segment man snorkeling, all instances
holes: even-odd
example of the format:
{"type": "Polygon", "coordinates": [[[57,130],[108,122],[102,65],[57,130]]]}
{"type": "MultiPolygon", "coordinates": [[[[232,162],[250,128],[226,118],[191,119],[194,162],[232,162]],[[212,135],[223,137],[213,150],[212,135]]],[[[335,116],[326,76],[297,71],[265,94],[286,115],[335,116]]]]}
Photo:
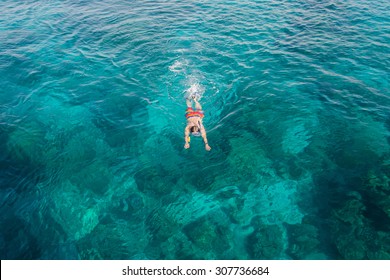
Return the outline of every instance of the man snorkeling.
{"type": "Polygon", "coordinates": [[[207,136],[206,135],[206,131],[203,125],[202,118],[203,120],[204,114],[202,108],[197,99],[196,95],[192,95],[186,99],[187,108],[185,116],[187,120],[187,124],[185,128],[185,143],[184,148],[187,149],[190,147],[190,132],[194,136],[202,136],[205,145],[205,149],[210,152],[211,148],[208,144],[207,136]],[[191,98],[195,104],[195,111],[192,107],[192,103],[191,98]]]}

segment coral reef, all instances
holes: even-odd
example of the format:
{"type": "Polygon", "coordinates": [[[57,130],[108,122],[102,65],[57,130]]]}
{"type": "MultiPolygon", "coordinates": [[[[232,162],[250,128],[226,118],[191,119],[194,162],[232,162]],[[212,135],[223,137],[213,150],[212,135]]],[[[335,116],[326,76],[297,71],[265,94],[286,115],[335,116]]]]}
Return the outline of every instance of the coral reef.
{"type": "Polygon", "coordinates": [[[229,232],[223,227],[217,225],[206,218],[202,218],[187,225],[184,229],[185,234],[187,235],[189,239],[203,254],[202,259],[218,259],[223,258],[224,252],[230,248],[229,243],[229,232]]]}
{"type": "Polygon", "coordinates": [[[162,209],[155,209],[150,213],[145,222],[149,231],[151,235],[151,243],[155,244],[161,241],[167,240],[174,233],[179,230],[179,225],[173,218],[166,214],[166,212],[162,209]]]}
{"type": "Polygon", "coordinates": [[[229,139],[231,150],[227,159],[229,164],[229,168],[232,172],[226,175],[229,179],[230,184],[240,183],[244,180],[249,183],[241,185],[243,191],[248,190],[248,185],[257,180],[260,176],[268,178],[274,176],[274,173],[271,167],[272,163],[268,158],[265,152],[256,140],[255,136],[248,132],[244,132],[242,136],[229,139]],[[247,142],[247,145],[242,145],[243,140],[247,142]]]}
{"type": "Polygon", "coordinates": [[[358,197],[354,196],[349,198],[340,208],[334,210],[334,217],[337,218],[333,220],[332,229],[333,230],[332,237],[339,252],[344,259],[381,259],[387,257],[390,244],[383,242],[386,235],[383,231],[378,231],[373,228],[373,224],[366,216],[367,207],[358,197]]]}
{"type": "Polygon", "coordinates": [[[259,224],[256,221],[254,231],[248,238],[247,243],[247,247],[251,258],[256,259],[284,259],[284,253],[283,255],[285,241],[284,238],[283,229],[278,225],[269,225],[259,224]]]}
{"type": "Polygon", "coordinates": [[[373,171],[369,171],[366,178],[365,183],[365,187],[369,197],[374,201],[378,207],[380,207],[383,212],[390,218],[390,198],[389,200],[390,192],[390,178],[384,173],[378,173],[373,171]]]}
{"type": "Polygon", "coordinates": [[[144,228],[140,225],[135,226],[129,223],[121,222],[114,223],[110,223],[105,225],[100,224],[89,234],[82,238],[77,242],[81,259],[129,259],[129,256],[133,256],[140,252],[142,252],[148,241],[146,237],[144,228]]]}
{"type": "Polygon", "coordinates": [[[313,259],[317,258],[321,259],[326,258],[321,252],[318,229],[313,225],[307,223],[303,223],[299,224],[289,225],[287,227],[289,239],[289,246],[287,252],[293,259],[313,259]]]}

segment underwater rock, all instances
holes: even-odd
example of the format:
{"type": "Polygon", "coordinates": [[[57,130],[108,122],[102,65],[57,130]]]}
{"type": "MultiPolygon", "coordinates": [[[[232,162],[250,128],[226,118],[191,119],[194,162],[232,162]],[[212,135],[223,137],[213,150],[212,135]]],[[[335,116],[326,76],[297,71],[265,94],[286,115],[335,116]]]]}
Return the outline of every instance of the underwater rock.
{"type": "Polygon", "coordinates": [[[30,225],[12,213],[6,213],[9,214],[1,217],[0,224],[2,233],[1,238],[2,247],[0,247],[0,256],[2,260],[6,259],[11,260],[35,260],[40,258],[42,253],[41,245],[39,242],[39,238],[33,234],[32,234],[30,225]]]}
{"type": "Polygon", "coordinates": [[[12,157],[16,160],[23,162],[29,162],[33,164],[40,164],[44,163],[45,158],[44,153],[46,146],[45,134],[44,127],[37,122],[32,121],[23,124],[11,132],[8,136],[7,149],[12,153],[12,157]]]}
{"type": "MultiPolygon", "coordinates": [[[[6,245],[6,242],[3,234],[0,234],[0,246],[1,250],[0,251],[3,252],[6,245]]],[[[2,253],[1,252],[0,257],[1,259],[5,259],[5,257],[3,256],[6,256],[2,253]]]]}
{"type": "Polygon", "coordinates": [[[345,202],[343,206],[339,209],[334,210],[334,216],[338,219],[345,223],[347,223],[353,225],[359,225],[363,224],[363,218],[364,220],[363,212],[365,208],[364,204],[359,200],[355,199],[350,199],[345,202]]]}
{"type": "Polygon", "coordinates": [[[178,232],[179,228],[178,224],[170,217],[166,213],[163,209],[155,209],[150,213],[145,222],[148,229],[151,235],[151,242],[157,244],[163,241],[165,241],[170,237],[171,237],[173,233],[178,232]]]}
{"type": "Polygon", "coordinates": [[[46,126],[50,128],[48,132],[48,137],[55,138],[57,134],[63,133],[71,135],[75,130],[75,128],[84,126],[89,128],[94,127],[91,121],[92,114],[91,113],[86,106],[73,106],[69,107],[64,105],[64,101],[50,95],[41,98],[42,105],[37,116],[37,119],[46,126]]]}
{"type": "Polygon", "coordinates": [[[226,214],[230,211],[228,209],[220,207],[216,207],[216,208],[207,213],[206,217],[214,224],[223,227],[227,227],[230,225],[231,221],[228,215],[226,214]]]}
{"type": "Polygon", "coordinates": [[[382,232],[380,231],[375,235],[376,239],[376,245],[377,250],[371,250],[367,253],[368,259],[373,260],[389,260],[390,258],[390,234],[387,232],[382,232]]]}
{"type": "Polygon", "coordinates": [[[226,228],[216,225],[206,218],[202,218],[185,226],[183,230],[188,237],[193,243],[197,247],[205,253],[209,253],[213,252],[217,258],[230,248],[230,244],[226,228]]]}
{"type": "MultiPolygon", "coordinates": [[[[190,260],[197,259],[201,259],[205,258],[205,253],[194,246],[194,245],[183,232],[180,231],[175,234],[162,244],[162,254],[165,258],[170,259],[190,260]]],[[[209,260],[214,258],[210,257],[209,260]]]]}
{"type": "MultiPolygon", "coordinates": [[[[125,171],[117,171],[112,168],[111,167],[110,172],[112,174],[110,186],[108,191],[103,196],[110,205],[117,204],[121,200],[129,198],[129,194],[134,194],[138,193],[137,185],[135,180],[133,177],[133,173],[128,173],[129,168],[125,171]]],[[[140,194],[143,198],[144,202],[145,202],[146,197],[140,194]]]]}
{"type": "MultiPolygon", "coordinates": [[[[224,175],[229,177],[229,184],[237,184],[242,183],[243,179],[246,182],[256,181],[258,176],[265,177],[265,179],[272,178],[274,175],[271,167],[272,163],[265,153],[265,152],[256,140],[255,136],[247,132],[244,136],[237,138],[231,138],[229,141],[232,148],[230,153],[227,159],[230,166],[229,169],[231,170],[230,174],[224,175]],[[247,143],[244,145],[241,143],[247,143]]],[[[248,191],[248,187],[246,184],[242,186],[242,191],[248,191]]]]}
{"type": "Polygon", "coordinates": [[[136,211],[141,209],[144,207],[144,203],[143,198],[140,194],[136,193],[133,193],[129,195],[129,196],[126,200],[128,206],[130,211],[136,211]]]}
{"type": "Polygon", "coordinates": [[[372,229],[369,225],[362,225],[360,226],[356,226],[354,229],[349,231],[341,228],[339,228],[337,233],[335,234],[336,238],[336,246],[340,254],[346,259],[354,260],[375,259],[383,255],[381,253],[383,247],[379,241],[377,232],[372,229]]]}
{"type": "Polygon", "coordinates": [[[338,167],[349,170],[364,170],[369,166],[370,162],[375,162],[379,160],[375,153],[368,149],[362,147],[356,146],[352,143],[345,143],[345,147],[343,147],[337,150],[337,154],[331,155],[338,167]]]}
{"type": "Polygon", "coordinates": [[[336,246],[339,252],[343,257],[344,259],[349,260],[362,260],[367,259],[366,250],[364,242],[361,240],[359,240],[345,236],[340,236],[336,241],[336,246]]]}
{"type": "Polygon", "coordinates": [[[110,211],[116,218],[123,219],[127,221],[131,221],[133,223],[137,223],[142,222],[147,214],[148,210],[144,206],[144,202],[143,198],[140,194],[136,193],[131,193],[127,198],[123,198],[111,203],[112,207],[110,211]]]}
{"type": "MultiPolygon", "coordinates": [[[[84,164],[92,161],[96,158],[97,154],[95,149],[96,145],[96,140],[94,136],[90,136],[93,135],[93,131],[85,131],[80,133],[74,134],[71,137],[70,134],[65,147],[64,148],[64,155],[69,163],[72,163],[78,166],[83,167],[83,163],[80,161],[84,162],[84,164]]],[[[99,135],[94,135],[97,136],[99,135]]]]}
{"type": "Polygon", "coordinates": [[[132,141],[134,139],[138,138],[137,134],[144,124],[148,122],[148,118],[147,109],[140,98],[135,95],[130,94],[125,97],[121,94],[114,94],[109,98],[105,98],[103,102],[99,102],[96,107],[92,108],[94,114],[92,120],[96,127],[102,131],[108,143],[113,147],[117,147],[132,141]]]}
{"type": "MultiPolygon", "coordinates": [[[[217,254],[226,249],[226,244],[229,244],[226,238],[228,230],[224,230],[223,221],[219,223],[214,223],[214,219],[217,219],[226,217],[220,209],[218,211],[218,202],[211,196],[197,192],[189,194],[176,196],[164,197],[163,206],[152,211],[145,221],[151,237],[150,247],[157,246],[165,246],[166,251],[154,252],[154,257],[161,257],[161,253],[166,258],[173,258],[178,254],[187,259],[205,258],[206,250],[211,250],[208,246],[213,246],[212,251],[208,252],[210,258],[215,259],[217,254]],[[177,244],[173,244],[171,240],[179,238],[182,229],[191,229],[195,222],[206,221],[207,226],[203,225],[204,233],[196,232],[195,235],[191,234],[188,242],[177,244]],[[212,238],[215,245],[204,243],[204,240],[212,238]],[[186,250],[191,247],[196,251],[190,250],[186,250]],[[224,244],[218,244],[222,239],[224,244]],[[180,246],[186,246],[182,249],[180,246]]],[[[185,239],[189,236],[184,234],[185,239]]]]}
{"type": "Polygon", "coordinates": [[[40,259],[51,260],[76,260],[80,259],[77,246],[75,242],[73,241],[69,241],[67,242],[61,242],[57,244],[54,246],[48,246],[46,243],[44,251],[40,259]]]}
{"type": "Polygon", "coordinates": [[[292,256],[294,260],[295,259],[310,259],[310,256],[315,256],[320,253],[319,246],[320,242],[318,239],[318,230],[315,226],[308,224],[296,224],[294,225],[287,225],[289,240],[288,254],[292,256]]]}
{"type": "Polygon", "coordinates": [[[133,255],[129,258],[127,259],[136,260],[150,260],[146,255],[145,253],[137,253],[133,255]]]}
{"type": "Polygon", "coordinates": [[[146,140],[143,146],[142,151],[139,157],[139,165],[144,167],[135,174],[135,179],[138,187],[141,192],[159,196],[168,194],[175,189],[178,178],[182,177],[183,169],[179,167],[184,166],[184,161],[176,151],[169,138],[170,137],[161,137],[161,135],[153,135],[146,140]]]}
{"type": "MultiPolygon", "coordinates": [[[[281,139],[280,146],[275,148],[274,155],[285,156],[287,153],[291,156],[303,155],[302,154],[312,143],[313,139],[313,135],[318,135],[320,132],[318,128],[320,126],[318,116],[315,111],[309,112],[308,111],[299,113],[297,112],[286,119],[286,116],[283,116],[278,126],[269,128],[271,133],[275,139],[281,139]],[[284,154],[278,154],[277,150],[281,148],[284,154]]],[[[288,112],[287,114],[291,114],[293,112],[288,112]]]]}
{"type": "Polygon", "coordinates": [[[312,136],[306,128],[304,123],[300,123],[298,122],[303,120],[296,120],[289,125],[284,135],[282,142],[282,148],[284,152],[294,154],[298,154],[304,151],[304,150],[310,143],[312,136]]]}
{"type": "Polygon", "coordinates": [[[328,153],[330,156],[338,166],[345,169],[352,170],[356,173],[357,170],[362,170],[363,172],[372,166],[378,167],[382,157],[387,159],[390,151],[390,146],[387,141],[386,137],[388,133],[383,123],[375,121],[369,115],[361,115],[358,122],[340,124],[340,127],[335,129],[335,131],[330,136],[335,138],[329,143],[336,143],[336,146],[333,144],[328,147],[328,153]],[[334,135],[338,136],[337,139],[334,135]]]}
{"type": "Polygon", "coordinates": [[[208,192],[215,181],[215,176],[216,178],[217,173],[213,172],[213,170],[207,169],[207,171],[205,170],[200,170],[196,173],[191,173],[187,175],[186,176],[186,181],[190,184],[194,186],[198,191],[208,192]]]}
{"type": "Polygon", "coordinates": [[[211,221],[207,217],[203,217],[189,224],[183,228],[183,231],[191,242],[203,253],[201,258],[204,259],[209,257],[214,258],[220,259],[224,256],[226,251],[230,249],[232,245],[230,244],[231,236],[230,232],[227,227],[217,225],[211,221]]]}
{"type": "Polygon", "coordinates": [[[304,163],[299,161],[297,158],[290,158],[292,159],[288,160],[288,171],[291,178],[291,179],[296,180],[300,179],[305,172],[305,171],[300,164],[304,163]]]}
{"type": "Polygon", "coordinates": [[[390,217],[390,177],[383,173],[377,173],[373,171],[369,171],[366,178],[364,186],[364,191],[366,191],[368,196],[370,197],[372,201],[375,201],[376,206],[378,206],[389,219],[390,217]]]}
{"type": "Polygon", "coordinates": [[[60,187],[59,185],[52,194],[53,206],[50,210],[50,214],[57,223],[60,224],[70,240],[77,240],[82,238],[91,232],[99,224],[99,219],[100,205],[96,204],[96,202],[90,200],[86,201],[85,194],[83,191],[73,185],[69,182],[65,182],[60,187]]]}
{"type": "Polygon", "coordinates": [[[90,165],[86,166],[78,172],[73,173],[69,179],[72,184],[78,186],[82,190],[90,190],[99,195],[104,195],[109,189],[109,187],[112,176],[106,164],[99,161],[95,161],[90,165]]]}
{"type": "MultiPolygon", "coordinates": [[[[180,167],[178,172],[178,166],[183,166],[187,163],[185,159],[177,152],[177,140],[175,136],[162,132],[162,134],[145,135],[145,140],[142,146],[142,150],[139,157],[140,162],[144,166],[159,168],[163,167],[164,171],[164,176],[169,175],[180,175],[183,173],[180,167]]],[[[180,144],[180,150],[182,150],[182,146],[180,144]]]]}
{"type": "Polygon", "coordinates": [[[119,259],[128,259],[130,255],[138,254],[144,250],[148,240],[147,240],[144,227],[140,224],[136,224],[117,222],[112,224],[102,225],[100,224],[94,228],[94,230],[83,238],[78,241],[78,246],[81,259],[104,259],[108,260],[119,259]]]}
{"type": "Polygon", "coordinates": [[[127,129],[118,129],[114,131],[106,134],[104,139],[108,144],[109,146],[114,148],[123,146],[130,147],[134,146],[134,145],[137,140],[135,140],[134,135],[134,131],[127,129]],[[130,138],[129,135],[133,135],[130,138]]]}
{"type": "Polygon", "coordinates": [[[247,224],[254,215],[256,215],[262,219],[262,223],[267,224],[279,224],[284,222],[290,224],[301,223],[303,217],[304,217],[297,204],[298,199],[297,194],[297,190],[300,186],[299,182],[291,180],[286,180],[271,184],[258,187],[252,191],[248,192],[241,197],[242,201],[233,215],[234,219],[238,221],[241,224],[247,224]]]}
{"type": "Polygon", "coordinates": [[[158,166],[154,167],[146,168],[141,170],[135,174],[135,180],[139,190],[143,193],[148,193],[148,194],[157,196],[166,195],[172,192],[175,188],[175,184],[170,180],[171,176],[164,171],[161,166],[157,167],[158,166]]]}
{"type": "Polygon", "coordinates": [[[215,210],[219,208],[219,203],[215,200],[213,195],[209,195],[198,192],[194,192],[191,194],[178,196],[174,202],[170,203],[165,206],[165,210],[166,214],[178,224],[184,226],[200,218],[210,214],[215,210]]]}
{"type": "Polygon", "coordinates": [[[204,254],[202,255],[200,250],[194,246],[185,234],[181,231],[177,231],[170,236],[166,241],[162,241],[158,245],[160,250],[159,254],[159,259],[165,259],[169,260],[180,259],[201,259],[204,254]]]}
{"type": "Polygon", "coordinates": [[[231,218],[234,222],[243,226],[247,226],[250,222],[253,216],[256,215],[256,211],[252,209],[253,206],[247,204],[246,205],[247,201],[242,199],[237,199],[236,205],[238,206],[234,207],[234,206],[230,209],[231,211],[230,212],[231,218]]]}
{"type": "Polygon", "coordinates": [[[98,193],[102,186],[107,183],[111,175],[106,172],[108,172],[109,162],[107,159],[107,155],[111,155],[113,153],[109,146],[102,141],[97,129],[86,130],[86,127],[78,127],[82,131],[76,132],[71,132],[58,136],[52,140],[55,144],[51,148],[47,154],[47,158],[46,169],[51,173],[58,174],[59,178],[58,179],[60,183],[71,178],[72,183],[85,187],[97,190],[98,193]],[[90,182],[83,182],[84,177],[90,177],[85,180],[90,182]],[[100,175],[102,179],[100,183],[98,180],[100,175]],[[97,183],[96,189],[92,184],[97,183]],[[95,183],[93,178],[94,176],[97,178],[95,183]],[[103,160],[96,161],[101,158],[103,158],[103,160]]]}
{"type": "MultiPolygon", "coordinates": [[[[384,123],[377,121],[365,114],[366,115],[361,116],[360,122],[365,124],[354,128],[353,135],[354,133],[354,146],[359,147],[359,150],[368,150],[373,153],[374,153],[376,157],[382,157],[388,155],[390,152],[390,146],[387,139],[388,131],[384,123]]],[[[373,160],[367,157],[364,159],[368,159],[373,160]]]]}
{"type": "Polygon", "coordinates": [[[332,238],[341,256],[346,259],[376,259],[385,256],[382,253],[386,247],[379,240],[380,236],[373,226],[373,222],[365,216],[367,206],[355,196],[346,201],[343,206],[338,209],[335,209],[333,213],[334,219],[331,224],[332,238]]]}
{"type": "Polygon", "coordinates": [[[93,209],[89,209],[85,211],[82,216],[78,216],[81,218],[80,222],[81,228],[77,231],[75,235],[75,239],[78,239],[84,236],[92,231],[98,223],[98,216],[95,210],[93,209]]]}
{"type": "Polygon", "coordinates": [[[215,259],[215,256],[213,252],[205,252],[201,250],[193,244],[183,232],[182,232],[173,237],[171,243],[173,247],[174,245],[175,251],[175,259],[184,260],[211,260],[215,259]]]}
{"type": "Polygon", "coordinates": [[[285,242],[282,228],[278,225],[260,225],[255,228],[254,232],[248,237],[247,242],[247,247],[251,258],[256,259],[282,259],[283,257],[284,246],[285,242]]]}

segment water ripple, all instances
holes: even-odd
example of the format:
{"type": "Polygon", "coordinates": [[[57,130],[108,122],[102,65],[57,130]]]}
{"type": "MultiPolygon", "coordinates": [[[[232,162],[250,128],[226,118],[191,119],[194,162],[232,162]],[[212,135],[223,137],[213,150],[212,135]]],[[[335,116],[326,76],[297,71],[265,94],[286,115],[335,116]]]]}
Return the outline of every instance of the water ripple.
{"type": "MultiPolygon", "coordinates": [[[[89,235],[110,235],[110,241],[119,245],[117,256],[126,258],[127,246],[136,244],[125,232],[145,237],[131,256],[151,253],[148,257],[203,257],[201,251],[210,251],[211,258],[248,258],[250,251],[235,256],[234,249],[245,251],[244,245],[230,244],[223,253],[211,246],[218,243],[212,235],[221,230],[250,234],[251,230],[239,226],[263,223],[289,234],[284,226],[302,215],[297,209],[309,204],[311,198],[298,203],[295,199],[303,188],[309,193],[314,185],[322,190],[324,181],[338,187],[363,184],[355,178],[380,177],[376,172],[389,170],[382,161],[389,156],[390,62],[390,3],[386,0],[221,1],[181,1],[177,0],[139,1],[116,0],[100,1],[21,1],[1,0],[0,37],[0,133],[2,198],[0,206],[10,217],[17,216],[15,224],[4,225],[10,230],[31,228],[24,241],[44,248],[44,240],[55,240],[50,246],[58,248],[57,255],[90,258],[110,256],[108,245],[99,251],[89,250],[89,235]],[[200,138],[191,137],[191,149],[184,150],[185,96],[191,93],[198,94],[205,113],[204,121],[212,151],[207,153],[200,138]],[[155,237],[163,237],[168,252],[154,246],[155,237]],[[39,236],[47,227],[45,219],[56,225],[41,241],[39,236]],[[263,211],[251,194],[255,194],[271,211],[263,211]],[[203,248],[188,256],[180,248],[203,248]],[[143,205],[131,212],[128,205],[133,201],[143,205]],[[191,231],[199,223],[211,230],[191,231]],[[323,180],[325,170],[329,170],[331,179],[323,180]],[[211,239],[204,245],[201,238],[211,239]]],[[[17,247],[18,239],[2,233],[0,238],[12,247],[17,247]]],[[[12,258],[28,257],[26,245],[12,258]]],[[[329,217],[326,206],[315,205],[315,209],[329,217]]],[[[42,248],[42,256],[52,256],[42,248]]],[[[256,239],[264,233],[255,231],[256,239]]],[[[246,235],[236,240],[246,240],[246,235]]]]}

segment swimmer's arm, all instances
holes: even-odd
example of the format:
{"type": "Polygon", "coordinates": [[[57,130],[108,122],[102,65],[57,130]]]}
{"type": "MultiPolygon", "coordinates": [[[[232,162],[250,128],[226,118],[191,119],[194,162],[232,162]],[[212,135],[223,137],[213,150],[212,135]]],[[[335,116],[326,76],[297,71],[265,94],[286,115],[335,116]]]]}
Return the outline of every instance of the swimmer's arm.
{"type": "Polygon", "coordinates": [[[187,148],[185,149],[189,148],[189,138],[190,140],[189,135],[190,133],[189,126],[186,126],[185,131],[185,144],[184,148],[187,148]]]}
{"type": "Polygon", "coordinates": [[[201,131],[201,135],[204,141],[205,145],[205,149],[208,151],[212,150],[211,149],[211,148],[208,144],[207,136],[206,131],[203,126],[202,124],[201,131]]]}

